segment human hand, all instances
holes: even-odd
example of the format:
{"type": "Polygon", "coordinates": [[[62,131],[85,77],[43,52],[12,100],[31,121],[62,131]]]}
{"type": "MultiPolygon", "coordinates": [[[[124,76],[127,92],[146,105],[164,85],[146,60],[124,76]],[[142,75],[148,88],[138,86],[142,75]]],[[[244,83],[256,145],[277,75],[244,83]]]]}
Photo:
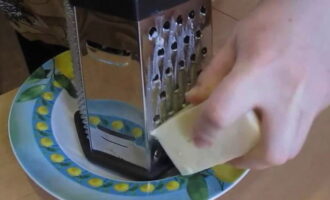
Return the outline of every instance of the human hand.
{"type": "Polygon", "coordinates": [[[235,159],[230,162],[240,168],[262,169],[275,165],[280,165],[293,158],[298,154],[304,143],[314,119],[318,114],[330,104],[330,13],[327,9],[330,5],[330,1],[326,0],[311,1],[307,0],[265,0],[250,16],[238,23],[237,27],[224,46],[215,56],[211,63],[201,74],[197,84],[186,96],[187,100],[194,104],[204,103],[201,115],[194,128],[194,141],[197,146],[202,147],[211,145],[215,132],[231,123],[250,110],[254,109],[259,114],[262,135],[258,144],[248,153],[242,157],[235,159]]]}

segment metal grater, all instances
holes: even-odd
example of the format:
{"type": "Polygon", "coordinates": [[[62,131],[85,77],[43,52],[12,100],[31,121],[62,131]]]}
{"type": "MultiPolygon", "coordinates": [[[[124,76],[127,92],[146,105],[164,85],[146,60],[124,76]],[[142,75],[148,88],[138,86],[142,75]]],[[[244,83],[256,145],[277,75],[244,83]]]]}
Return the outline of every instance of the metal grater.
{"type": "Polygon", "coordinates": [[[91,161],[138,179],[152,179],[160,176],[173,166],[159,144],[149,133],[176,113],[186,106],[184,95],[195,83],[198,75],[211,56],[212,37],[211,18],[211,0],[124,0],[118,1],[96,0],[73,0],[65,2],[68,30],[68,37],[73,56],[79,100],[79,110],[75,117],[79,138],[85,154],[91,161]]]}

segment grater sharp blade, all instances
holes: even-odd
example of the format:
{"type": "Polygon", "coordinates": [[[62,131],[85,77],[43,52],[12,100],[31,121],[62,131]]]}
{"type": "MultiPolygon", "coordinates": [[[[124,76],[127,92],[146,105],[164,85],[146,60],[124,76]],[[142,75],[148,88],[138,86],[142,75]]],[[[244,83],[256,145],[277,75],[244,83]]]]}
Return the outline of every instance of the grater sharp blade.
{"type": "Polygon", "coordinates": [[[67,39],[69,43],[70,50],[72,59],[75,77],[74,81],[74,85],[76,89],[77,93],[77,101],[81,120],[85,129],[85,133],[87,137],[89,137],[88,120],[88,112],[86,102],[86,98],[84,86],[83,81],[82,70],[81,72],[82,67],[81,60],[79,39],[77,25],[77,21],[75,12],[75,8],[70,4],[69,0],[64,0],[63,3],[65,12],[67,28],[67,39]]]}

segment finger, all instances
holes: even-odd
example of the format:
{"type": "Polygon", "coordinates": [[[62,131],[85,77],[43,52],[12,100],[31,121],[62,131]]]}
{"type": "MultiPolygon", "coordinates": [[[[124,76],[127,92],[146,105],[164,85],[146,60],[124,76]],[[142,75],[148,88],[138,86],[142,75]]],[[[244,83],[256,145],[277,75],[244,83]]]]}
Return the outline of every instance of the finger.
{"type": "Polygon", "coordinates": [[[235,63],[235,59],[234,36],[232,36],[220,50],[216,55],[209,65],[203,70],[198,79],[195,87],[194,87],[186,94],[186,98],[188,102],[190,102],[194,104],[198,104],[207,99],[211,92],[222,79],[227,75],[235,63]]]}
{"type": "Polygon", "coordinates": [[[314,120],[316,116],[316,113],[312,113],[300,112],[299,115],[299,117],[297,121],[297,131],[295,135],[295,142],[292,146],[290,152],[289,159],[292,159],[296,157],[301,150],[304,144],[312,126],[314,120]]]}
{"type": "Polygon", "coordinates": [[[196,145],[199,146],[200,142],[199,140],[206,141],[202,144],[212,144],[212,140],[217,132],[224,127],[228,126],[244,114],[250,110],[255,106],[255,100],[257,96],[255,90],[252,90],[253,86],[253,76],[243,76],[243,74],[238,74],[230,73],[218,86],[213,92],[209,98],[203,103],[200,115],[193,130],[194,140],[196,145]]]}
{"type": "Polygon", "coordinates": [[[263,169],[272,166],[276,165],[280,165],[284,163],[289,159],[291,148],[295,141],[296,123],[297,118],[295,113],[284,109],[273,108],[269,110],[262,113],[261,130],[261,135],[260,139],[258,143],[250,152],[243,156],[239,158],[232,160],[230,163],[239,168],[263,169]]]}
{"type": "MultiPolygon", "coordinates": [[[[267,87],[269,89],[261,92],[266,96],[261,104],[263,105],[261,110],[262,114],[261,129],[261,137],[259,142],[249,153],[242,157],[234,160],[231,163],[240,168],[264,169],[271,166],[284,164],[287,161],[292,158],[292,148],[297,145],[297,133],[299,129],[299,120],[301,117],[301,100],[304,99],[303,96],[304,87],[302,86],[292,93],[290,98],[282,95],[282,97],[276,97],[269,95],[269,91],[275,91],[267,87]]],[[[300,139],[304,141],[305,136],[300,139]]]]}

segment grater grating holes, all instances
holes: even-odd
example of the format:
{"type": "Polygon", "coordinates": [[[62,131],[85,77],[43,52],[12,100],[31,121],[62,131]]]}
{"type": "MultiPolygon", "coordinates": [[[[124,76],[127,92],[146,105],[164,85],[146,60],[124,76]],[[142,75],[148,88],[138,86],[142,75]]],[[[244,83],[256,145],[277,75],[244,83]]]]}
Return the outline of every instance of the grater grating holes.
{"type": "Polygon", "coordinates": [[[165,71],[166,75],[170,75],[171,73],[171,68],[167,68],[165,71]]]}
{"type": "Polygon", "coordinates": [[[197,32],[196,30],[195,36],[198,40],[199,39],[202,37],[202,33],[199,29],[197,32]]]}
{"type": "Polygon", "coordinates": [[[201,5],[196,8],[198,9],[192,8],[184,15],[180,14],[171,19],[161,16],[156,20],[153,26],[157,28],[155,33],[156,37],[152,42],[155,42],[154,50],[155,54],[153,64],[152,76],[153,78],[151,82],[158,84],[157,87],[153,87],[152,90],[156,96],[153,96],[151,101],[157,106],[152,108],[151,114],[153,121],[153,126],[156,127],[165,121],[171,116],[188,104],[185,102],[184,93],[188,91],[193,87],[197,80],[197,78],[201,72],[199,64],[206,57],[208,50],[204,43],[204,37],[203,33],[207,12],[205,5],[201,5]]]}
{"type": "Polygon", "coordinates": [[[158,56],[164,56],[165,52],[164,48],[162,48],[158,50],[158,56]]]}
{"type": "Polygon", "coordinates": [[[173,42],[171,46],[171,49],[174,51],[176,51],[178,47],[177,42],[173,42]]]}
{"type": "Polygon", "coordinates": [[[149,39],[153,39],[157,37],[158,36],[157,29],[154,27],[152,27],[149,31],[149,39]]]}
{"type": "Polygon", "coordinates": [[[180,62],[178,63],[180,68],[184,68],[185,64],[185,61],[184,60],[180,60],[182,61],[178,61],[180,62]]]}
{"type": "Polygon", "coordinates": [[[206,55],[208,51],[206,47],[202,48],[201,52],[203,56],[207,56],[206,55]]]}
{"type": "Polygon", "coordinates": [[[197,61],[196,60],[196,54],[192,54],[190,57],[190,60],[193,62],[197,61]]]}
{"type": "Polygon", "coordinates": [[[159,124],[160,122],[160,115],[155,115],[153,119],[153,121],[156,123],[154,124],[159,124]]]}
{"type": "Polygon", "coordinates": [[[186,45],[189,44],[190,40],[190,37],[188,35],[184,37],[184,42],[186,45]]]}
{"type": "Polygon", "coordinates": [[[153,77],[152,81],[155,82],[157,82],[159,79],[159,75],[157,74],[153,77]]]}
{"type": "Polygon", "coordinates": [[[163,26],[163,28],[166,32],[167,31],[169,30],[171,26],[169,21],[166,21],[163,26]]]}
{"type": "Polygon", "coordinates": [[[167,96],[165,91],[162,91],[160,94],[160,98],[163,99],[167,98],[165,97],[167,96]]]}
{"type": "Polygon", "coordinates": [[[205,7],[203,5],[200,10],[201,15],[205,16],[207,11],[205,7]]]}
{"type": "Polygon", "coordinates": [[[179,15],[176,20],[176,22],[178,25],[182,25],[183,21],[183,19],[182,15],[179,15]]]}
{"type": "Polygon", "coordinates": [[[194,19],[195,17],[195,11],[193,10],[189,12],[188,16],[190,19],[194,19]]]}

